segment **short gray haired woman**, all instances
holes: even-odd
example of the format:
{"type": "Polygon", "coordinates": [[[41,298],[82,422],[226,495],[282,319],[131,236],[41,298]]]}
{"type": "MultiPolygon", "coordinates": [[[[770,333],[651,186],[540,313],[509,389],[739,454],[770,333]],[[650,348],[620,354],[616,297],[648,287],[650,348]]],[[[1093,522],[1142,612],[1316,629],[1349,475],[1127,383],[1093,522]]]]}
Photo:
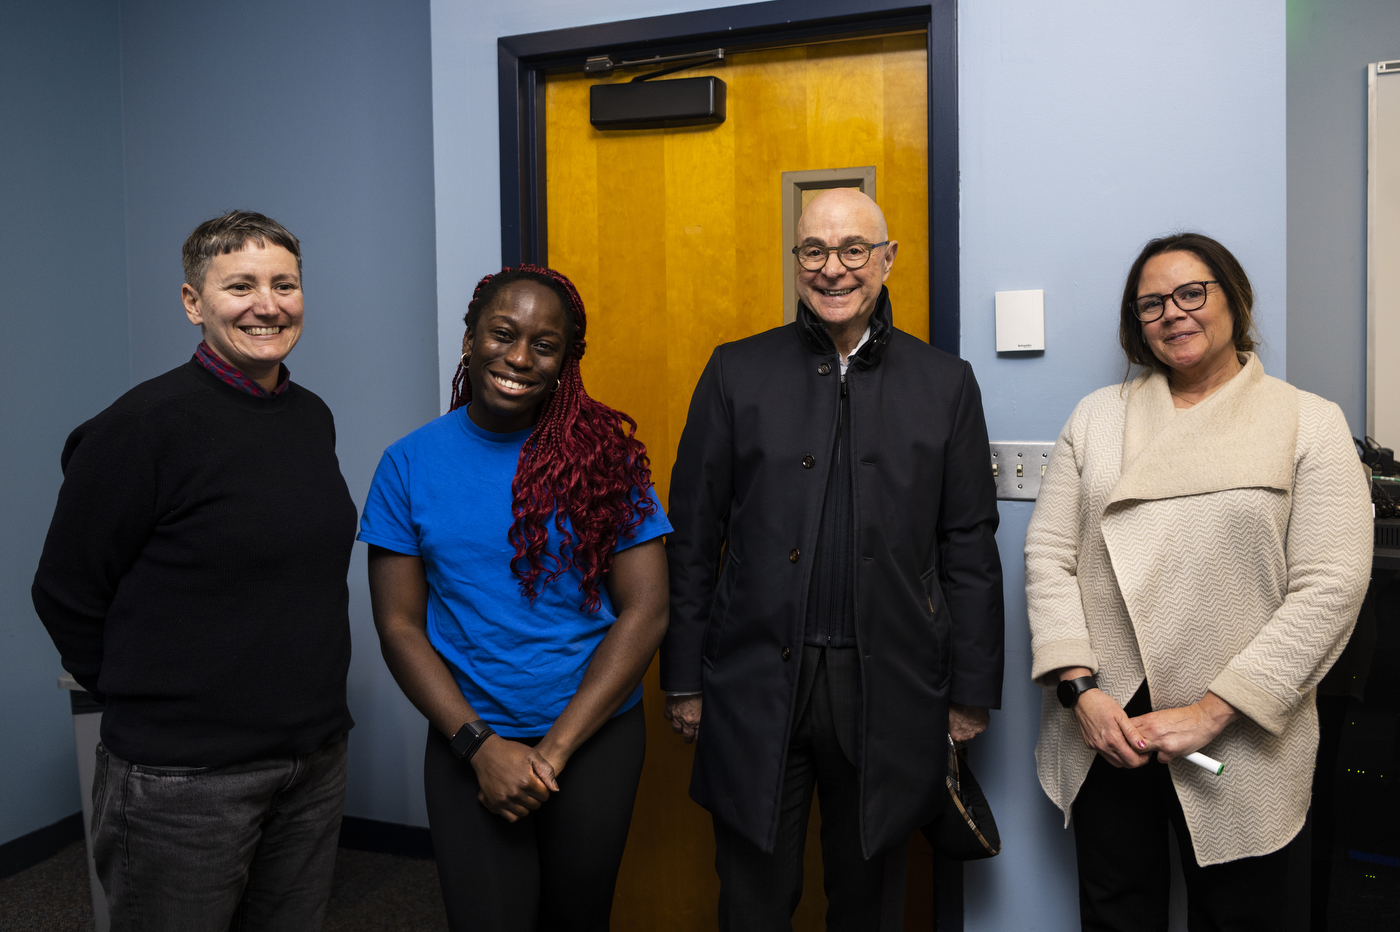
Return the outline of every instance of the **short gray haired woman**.
{"type": "Polygon", "coordinates": [[[1095,391],[1078,404],[1055,445],[1025,543],[1034,680],[1046,688],[1036,755],[1041,785],[1075,827],[1083,929],[1166,930],[1169,881],[1167,824],[1174,825],[1187,883],[1191,928],[1272,930],[1284,927],[1287,848],[1307,816],[1317,736],[1314,689],[1346,644],[1368,582],[1373,534],[1368,488],[1339,407],[1266,375],[1254,348],[1251,285],[1233,254],[1211,238],[1190,232],[1148,242],[1129,273],[1121,308],[1120,339],[1130,364],[1143,369],[1136,379],[1095,391]],[[1197,750],[1225,764],[1218,776],[1184,759],[1197,750]]]}

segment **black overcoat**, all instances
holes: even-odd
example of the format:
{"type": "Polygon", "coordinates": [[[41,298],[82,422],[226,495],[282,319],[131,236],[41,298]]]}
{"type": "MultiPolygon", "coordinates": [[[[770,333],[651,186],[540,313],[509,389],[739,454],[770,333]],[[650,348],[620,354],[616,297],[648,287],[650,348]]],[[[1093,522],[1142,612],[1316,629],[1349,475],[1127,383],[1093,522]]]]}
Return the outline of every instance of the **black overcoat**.
{"type": "MultiPolygon", "coordinates": [[[[703,692],[703,710],[690,791],[694,800],[767,852],[774,846],[818,529],[835,435],[841,381],[838,352],[817,317],[801,305],[797,322],[716,348],[695,389],[671,478],[667,547],[671,589],[670,627],[661,649],[663,689],[703,692]]],[[[967,363],[892,327],[887,290],[882,290],[867,342],[852,359],[847,376],[854,485],[856,626],[863,680],[857,761],[861,784],[861,837],[866,858],[900,844],[942,809],[948,702],[998,708],[1003,674],[1003,605],[1001,567],[994,537],[998,518],[980,390],[967,363]]]]}

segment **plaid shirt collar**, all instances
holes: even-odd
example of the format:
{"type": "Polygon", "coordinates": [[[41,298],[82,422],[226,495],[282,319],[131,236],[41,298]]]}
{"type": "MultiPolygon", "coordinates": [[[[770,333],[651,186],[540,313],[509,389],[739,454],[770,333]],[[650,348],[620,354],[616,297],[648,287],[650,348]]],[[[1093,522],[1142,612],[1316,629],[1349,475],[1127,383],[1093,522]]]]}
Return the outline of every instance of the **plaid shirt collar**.
{"type": "Polygon", "coordinates": [[[201,366],[225,383],[247,394],[263,398],[271,398],[283,393],[289,386],[289,371],[284,363],[279,365],[279,379],[275,389],[268,391],[237,369],[229,365],[217,356],[205,341],[201,341],[194,356],[201,366]]]}

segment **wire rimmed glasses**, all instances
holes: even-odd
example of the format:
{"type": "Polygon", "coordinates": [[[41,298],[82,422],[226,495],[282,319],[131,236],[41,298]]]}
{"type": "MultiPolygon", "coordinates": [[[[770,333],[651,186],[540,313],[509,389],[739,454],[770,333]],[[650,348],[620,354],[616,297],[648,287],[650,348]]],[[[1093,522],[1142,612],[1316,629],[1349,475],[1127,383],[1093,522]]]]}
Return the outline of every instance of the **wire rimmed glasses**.
{"type": "Polygon", "coordinates": [[[833,247],[826,247],[814,244],[805,244],[795,247],[791,250],[806,271],[819,271],[826,266],[830,254],[834,252],[843,266],[850,270],[858,270],[867,264],[876,248],[888,245],[889,240],[878,243],[853,242],[833,247]]]}
{"type": "Polygon", "coordinates": [[[1162,317],[1165,311],[1165,302],[1169,297],[1181,311],[1194,311],[1204,306],[1208,295],[1207,285],[1218,284],[1217,280],[1186,282],[1172,291],[1169,295],[1155,294],[1144,295],[1132,302],[1132,308],[1140,323],[1151,323],[1162,317]]]}

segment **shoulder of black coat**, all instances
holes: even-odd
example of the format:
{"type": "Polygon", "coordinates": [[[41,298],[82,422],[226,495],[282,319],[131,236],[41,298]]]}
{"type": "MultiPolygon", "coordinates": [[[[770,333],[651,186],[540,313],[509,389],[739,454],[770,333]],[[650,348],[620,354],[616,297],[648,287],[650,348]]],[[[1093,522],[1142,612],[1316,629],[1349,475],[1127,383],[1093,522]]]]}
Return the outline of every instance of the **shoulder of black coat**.
{"type": "Polygon", "coordinates": [[[738,340],[725,343],[716,347],[715,355],[725,361],[745,362],[751,359],[765,359],[778,352],[789,351],[808,352],[802,344],[794,323],[789,323],[738,340]]]}
{"type": "Polygon", "coordinates": [[[882,361],[897,361],[900,365],[911,364],[926,368],[930,373],[941,377],[961,379],[968,366],[967,362],[961,358],[931,345],[923,340],[899,329],[892,329],[889,343],[882,361]]]}

